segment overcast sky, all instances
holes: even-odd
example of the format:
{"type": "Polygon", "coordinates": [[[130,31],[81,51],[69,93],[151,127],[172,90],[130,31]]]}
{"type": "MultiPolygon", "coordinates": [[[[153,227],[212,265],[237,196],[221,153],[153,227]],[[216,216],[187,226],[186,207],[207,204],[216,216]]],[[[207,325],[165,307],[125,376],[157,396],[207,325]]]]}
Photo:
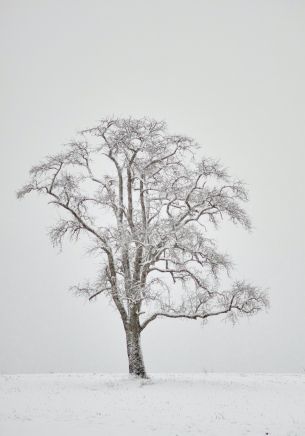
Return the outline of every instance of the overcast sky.
{"type": "Polygon", "coordinates": [[[230,252],[236,265],[235,278],[243,278],[270,290],[271,310],[249,320],[243,319],[236,327],[215,318],[204,326],[192,321],[160,320],[148,326],[143,335],[144,355],[148,372],[209,371],[305,371],[305,291],[304,287],[305,207],[304,203],[305,75],[304,43],[305,39],[305,2],[296,0],[151,1],[51,0],[2,0],[0,24],[1,66],[1,162],[0,345],[0,372],[94,371],[103,372],[128,371],[123,331],[119,317],[102,298],[90,304],[69,294],[68,287],[94,274],[96,261],[85,256],[81,246],[66,244],[61,254],[50,246],[46,229],[54,222],[55,214],[42,198],[29,197],[22,201],[16,201],[15,192],[26,180],[28,169],[46,155],[56,152],[79,130],[94,125],[97,120],[108,115],[146,116],[167,120],[170,132],[191,135],[201,144],[203,153],[221,159],[231,172],[248,183],[251,201],[248,207],[255,228],[251,234],[228,225],[219,235],[219,246],[230,252]]]}

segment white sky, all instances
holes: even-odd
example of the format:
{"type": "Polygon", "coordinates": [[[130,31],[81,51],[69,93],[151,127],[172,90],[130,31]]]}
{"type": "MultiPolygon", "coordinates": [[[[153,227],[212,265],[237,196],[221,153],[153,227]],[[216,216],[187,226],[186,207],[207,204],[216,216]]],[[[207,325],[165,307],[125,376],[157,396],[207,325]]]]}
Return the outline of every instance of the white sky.
{"type": "Polygon", "coordinates": [[[234,327],[216,318],[203,327],[199,323],[169,320],[156,321],[145,331],[143,339],[144,355],[148,371],[303,371],[305,367],[304,216],[305,63],[304,54],[305,32],[305,2],[294,0],[153,1],[47,0],[1,1],[0,35],[1,57],[1,167],[0,338],[0,372],[91,371],[108,372],[127,371],[123,330],[117,314],[101,299],[92,305],[74,297],[67,291],[69,287],[94,273],[96,260],[84,256],[80,247],[67,244],[62,255],[51,247],[46,234],[55,214],[42,198],[28,198],[22,202],[16,201],[15,192],[26,180],[28,169],[47,154],[54,153],[80,129],[94,125],[96,120],[108,115],[149,116],[167,121],[171,132],[187,134],[202,144],[204,154],[221,159],[233,174],[248,182],[251,198],[249,209],[255,229],[251,235],[229,226],[220,234],[220,246],[231,253],[237,266],[235,275],[270,289],[271,305],[270,313],[243,320],[234,327]]]}

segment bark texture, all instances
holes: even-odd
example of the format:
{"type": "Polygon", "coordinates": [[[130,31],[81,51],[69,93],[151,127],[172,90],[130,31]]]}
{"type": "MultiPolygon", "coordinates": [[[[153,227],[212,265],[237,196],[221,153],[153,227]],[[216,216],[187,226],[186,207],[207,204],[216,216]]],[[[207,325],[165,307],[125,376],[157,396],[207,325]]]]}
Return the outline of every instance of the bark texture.
{"type": "Polygon", "coordinates": [[[128,355],[129,369],[129,374],[139,377],[143,378],[147,378],[142,352],[141,345],[141,338],[140,331],[137,329],[132,327],[128,327],[124,330],[126,331],[127,353],[128,355]]]}

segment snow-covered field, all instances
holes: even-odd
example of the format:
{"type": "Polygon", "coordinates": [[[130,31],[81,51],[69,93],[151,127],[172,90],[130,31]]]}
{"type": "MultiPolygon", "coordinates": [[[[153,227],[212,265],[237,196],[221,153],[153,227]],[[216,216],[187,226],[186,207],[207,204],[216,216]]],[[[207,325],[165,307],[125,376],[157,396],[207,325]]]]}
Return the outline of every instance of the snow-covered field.
{"type": "Polygon", "coordinates": [[[212,436],[268,435],[279,436],[305,436],[305,375],[271,374],[250,374],[244,375],[211,373],[196,375],[152,375],[149,381],[132,380],[128,376],[92,374],[0,375],[0,436],[62,436],[96,435],[103,436],[144,436],[148,435],[173,436],[195,435],[212,436]]]}

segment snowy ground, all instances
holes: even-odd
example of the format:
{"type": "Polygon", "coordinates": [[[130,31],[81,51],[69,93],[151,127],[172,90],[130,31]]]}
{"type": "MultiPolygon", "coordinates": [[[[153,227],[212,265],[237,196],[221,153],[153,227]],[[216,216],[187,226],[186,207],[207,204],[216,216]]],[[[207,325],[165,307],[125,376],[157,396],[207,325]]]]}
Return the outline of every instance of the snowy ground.
{"type": "Polygon", "coordinates": [[[153,375],[149,381],[131,380],[127,376],[92,374],[43,374],[39,375],[0,375],[0,436],[63,436],[89,436],[93,435],[106,436],[144,436],[148,435],[175,436],[201,435],[206,436],[237,436],[244,435],[300,436],[305,435],[305,375],[271,374],[248,375],[216,374],[186,375],[153,375]]]}

